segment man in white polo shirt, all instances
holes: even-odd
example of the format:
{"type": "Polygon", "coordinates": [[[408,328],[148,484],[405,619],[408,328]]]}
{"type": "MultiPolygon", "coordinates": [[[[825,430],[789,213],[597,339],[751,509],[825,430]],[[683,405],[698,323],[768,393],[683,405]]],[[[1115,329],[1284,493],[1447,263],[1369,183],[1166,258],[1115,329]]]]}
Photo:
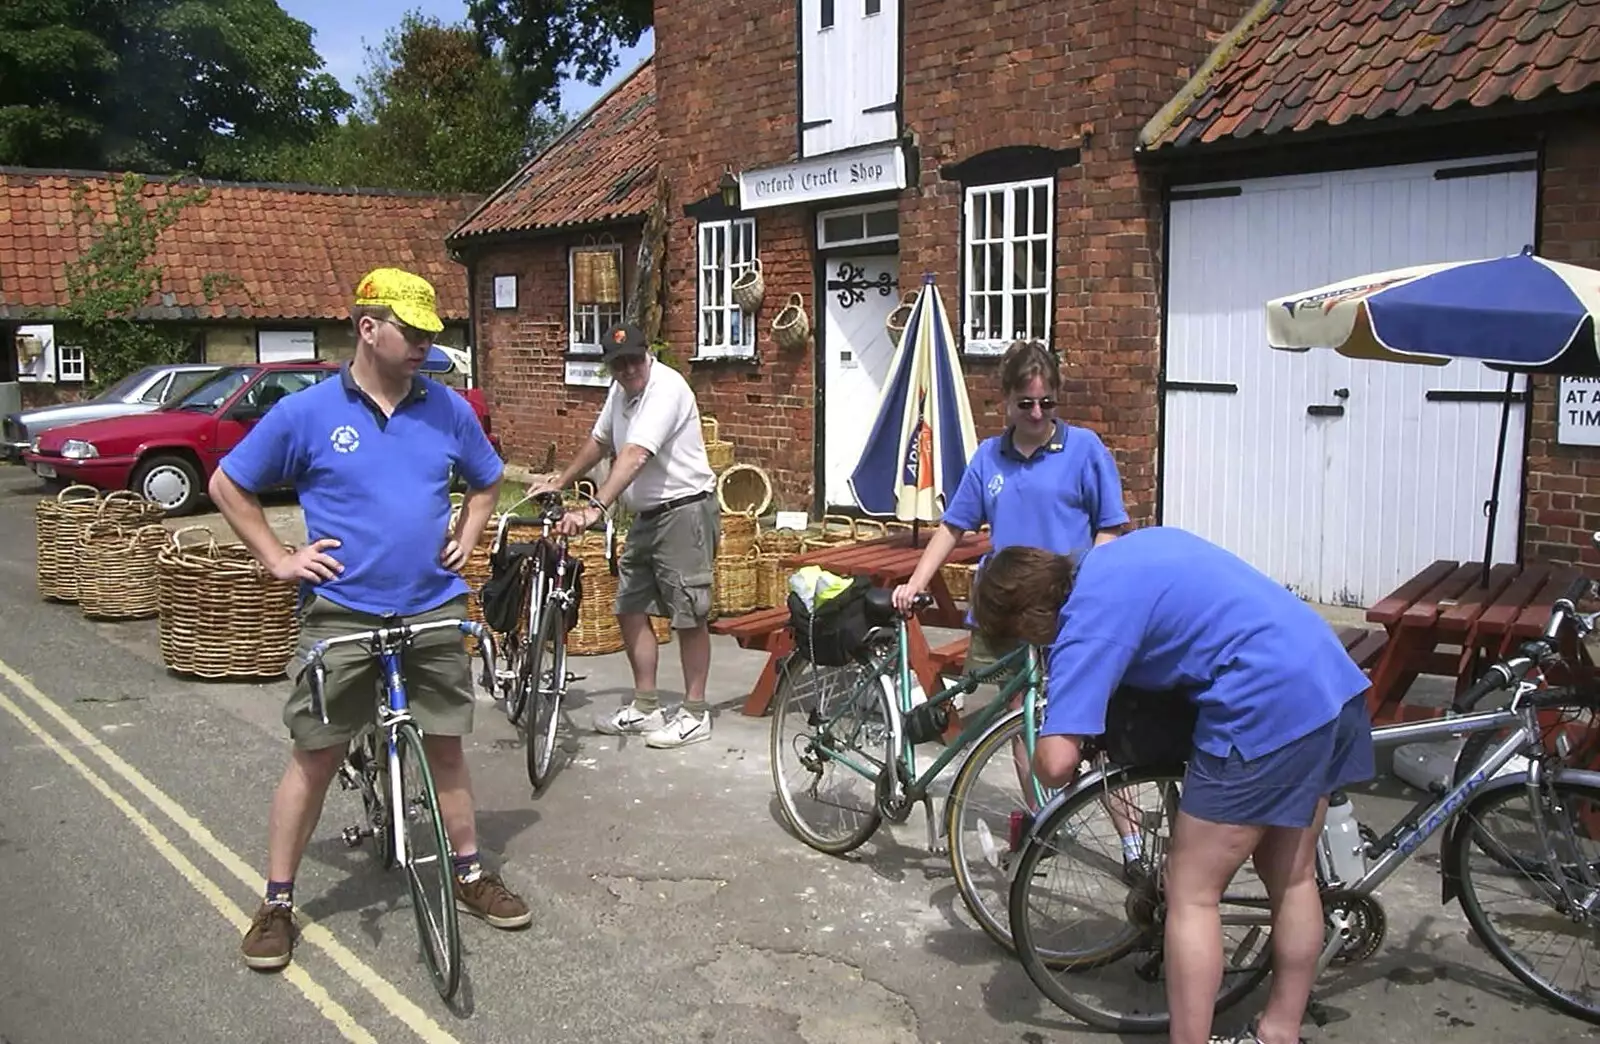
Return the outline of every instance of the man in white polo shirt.
{"type": "MultiPolygon", "coordinates": [[[[615,460],[594,498],[608,507],[620,501],[635,514],[619,564],[619,591],[615,606],[634,680],[634,700],[616,712],[596,718],[595,729],[606,734],[644,734],[647,747],[677,747],[709,739],[711,726],[705,693],[710,663],[710,638],[707,626],[714,561],[721,534],[714,475],[707,458],[695,395],[681,374],[656,362],[640,329],[626,323],[611,330],[603,342],[603,358],[614,380],[593,430],[563,473],[547,478],[542,488],[564,488],[608,456],[615,460]],[[678,636],[685,687],[685,701],[671,719],[664,717],[657,685],[658,645],[648,621],[651,615],[668,617],[678,636]]],[[[602,519],[600,510],[590,507],[564,517],[562,530],[573,535],[602,519]]]]}

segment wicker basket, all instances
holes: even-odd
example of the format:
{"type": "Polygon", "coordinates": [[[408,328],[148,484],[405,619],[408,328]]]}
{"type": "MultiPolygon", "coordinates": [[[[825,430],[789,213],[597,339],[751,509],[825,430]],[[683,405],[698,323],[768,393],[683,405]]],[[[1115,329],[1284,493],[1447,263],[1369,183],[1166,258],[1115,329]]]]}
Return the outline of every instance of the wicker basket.
{"type": "Polygon", "coordinates": [[[765,515],[771,505],[773,489],[770,477],[761,467],[753,464],[741,463],[730,467],[719,475],[716,487],[716,496],[722,511],[726,513],[743,513],[759,517],[765,515]]]}
{"type": "Polygon", "coordinates": [[[241,543],[217,544],[209,531],[198,526],[177,531],[158,554],[158,606],[160,647],[164,664],[175,671],[212,679],[235,677],[273,677],[285,674],[298,637],[297,583],[273,579],[241,543]],[[185,542],[184,534],[197,531],[206,533],[206,544],[185,542]]]}
{"type": "Polygon", "coordinates": [[[747,556],[753,549],[759,534],[759,528],[756,516],[752,514],[736,513],[720,515],[721,535],[719,555],[747,556]]]}
{"type": "Polygon", "coordinates": [[[156,615],[158,611],[158,554],[170,539],[167,529],[157,522],[131,528],[98,519],[86,525],[82,547],[82,572],[79,577],[79,605],[85,616],[103,619],[137,619],[156,615]]]}
{"type": "Polygon", "coordinates": [[[799,553],[802,549],[805,536],[805,531],[785,528],[772,528],[759,534],[757,544],[762,554],[774,553],[785,556],[799,553]]]}
{"type": "Polygon", "coordinates": [[[744,271],[735,280],[731,288],[731,295],[735,304],[744,311],[754,313],[763,301],[765,287],[760,258],[753,258],[744,271]]]}
{"type": "MultiPolygon", "coordinates": [[[[603,538],[592,533],[569,539],[569,554],[584,561],[583,594],[576,626],[566,635],[567,649],[570,654],[579,656],[608,654],[622,649],[624,645],[620,627],[615,614],[615,601],[618,590],[618,579],[611,575],[605,559],[603,538]]],[[[615,552],[620,556],[623,540],[619,538],[615,552]]]]}
{"type": "Polygon", "coordinates": [[[963,564],[953,563],[941,566],[939,571],[952,598],[957,601],[970,601],[971,591],[975,568],[974,564],[963,564]]]}
{"type": "Polygon", "coordinates": [[[748,551],[742,554],[727,553],[719,555],[715,562],[713,585],[712,610],[718,615],[735,615],[749,611],[756,607],[756,557],[748,551]]]}
{"type": "Polygon", "coordinates": [[[96,518],[126,527],[136,527],[160,523],[166,512],[157,504],[132,491],[126,490],[117,490],[109,493],[103,498],[96,514],[96,518]]]}
{"type": "Polygon", "coordinates": [[[824,515],[821,520],[821,531],[818,538],[823,544],[835,545],[855,542],[855,520],[845,515],[824,515]]]}
{"type": "Polygon", "coordinates": [[[890,313],[885,322],[886,333],[892,345],[898,348],[901,337],[909,322],[917,295],[915,291],[908,291],[902,295],[901,301],[890,313]]]}
{"type": "Polygon", "coordinates": [[[703,440],[707,445],[719,440],[719,423],[714,415],[700,414],[700,421],[703,440]]]}
{"type": "Polygon", "coordinates": [[[706,443],[705,447],[709,465],[714,474],[719,474],[734,466],[734,446],[732,442],[717,440],[706,443]]]}
{"type": "Polygon", "coordinates": [[[878,520],[869,518],[854,519],[852,526],[852,537],[857,541],[864,541],[882,539],[887,535],[887,529],[884,523],[878,520]]]}
{"type": "Polygon", "coordinates": [[[101,502],[98,489],[84,485],[70,485],[59,492],[54,499],[45,498],[38,501],[35,508],[36,540],[36,583],[38,594],[43,598],[74,603],[78,597],[78,548],[83,527],[93,520],[101,502]]]}
{"type": "Polygon", "coordinates": [[[755,596],[753,608],[759,609],[777,607],[786,603],[788,571],[781,565],[788,552],[769,551],[759,547],[754,556],[755,566],[755,596]]]}
{"type": "Polygon", "coordinates": [[[804,309],[803,296],[798,293],[791,293],[787,303],[774,318],[771,329],[775,340],[780,347],[786,349],[799,349],[806,345],[810,332],[810,322],[804,309]]]}

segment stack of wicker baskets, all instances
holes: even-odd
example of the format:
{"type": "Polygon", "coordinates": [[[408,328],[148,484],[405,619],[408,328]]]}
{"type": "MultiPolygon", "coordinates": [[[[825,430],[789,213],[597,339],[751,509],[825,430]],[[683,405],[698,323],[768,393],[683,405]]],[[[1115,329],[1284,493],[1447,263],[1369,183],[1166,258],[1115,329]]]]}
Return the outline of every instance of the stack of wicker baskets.
{"type": "Polygon", "coordinates": [[[756,515],[747,513],[723,513],[720,518],[721,538],[714,565],[711,612],[714,616],[735,615],[749,611],[755,607],[758,523],[756,515]]]}
{"type": "Polygon", "coordinates": [[[133,492],[125,490],[114,491],[102,497],[98,490],[84,485],[72,485],[63,490],[53,499],[40,499],[35,510],[37,563],[36,586],[41,597],[64,602],[79,602],[81,584],[85,573],[84,542],[89,526],[98,522],[126,528],[158,523],[165,514],[161,507],[133,492]]]}
{"type": "Polygon", "coordinates": [[[173,670],[206,678],[279,676],[285,672],[298,637],[297,583],[275,579],[258,563],[242,543],[217,544],[210,531],[200,526],[179,529],[158,553],[158,606],[160,646],[163,662],[173,670]],[[184,539],[190,533],[204,533],[204,543],[184,539]]]}

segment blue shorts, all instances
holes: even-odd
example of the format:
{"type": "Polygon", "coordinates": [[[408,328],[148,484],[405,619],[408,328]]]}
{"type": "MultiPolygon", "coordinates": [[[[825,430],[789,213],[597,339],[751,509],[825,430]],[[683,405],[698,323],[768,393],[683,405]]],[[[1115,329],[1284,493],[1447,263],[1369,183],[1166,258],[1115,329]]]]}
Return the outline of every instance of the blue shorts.
{"type": "Polygon", "coordinates": [[[1194,817],[1221,824],[1304,828],[1313,824],[1319,801],[1334,790],[1373,778],[1376,773],[1370,721],[1364,693],[1348,700],[1337,719],[1278,749],[1253,760],[1245,760],[1236,749],[1224,759],[1197,749],[1192,754],[1184,780],[1180,810],[1194,817]]]}

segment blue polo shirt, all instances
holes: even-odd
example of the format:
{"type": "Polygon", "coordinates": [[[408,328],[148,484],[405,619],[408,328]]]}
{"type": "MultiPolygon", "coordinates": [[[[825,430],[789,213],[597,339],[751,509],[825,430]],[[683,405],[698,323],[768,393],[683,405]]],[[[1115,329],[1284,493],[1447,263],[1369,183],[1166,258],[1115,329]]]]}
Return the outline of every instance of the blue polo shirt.
{"type": "Polygon", "coordinates": [[[1371,682],[1349,657],[1328,623],[1290,591],[1229,552],[1179,528],[1153,527],[1133,532],[1082,554],[1074,588],[1060,614],[1059,636],[1048,654],[1047,703],[1040,734],[1097,735],[1104,732],[1107,704],[1119,683],[1151,690],[1187,689],[1198,708],[1196,746],[1222,759],[1235,749],[1248,760],[1270,753],[1334,720],[1349,699],[1367,689],[1371,682]]]}
{"type": "Polygon", "coordinates": [[[1095,531],[1128,523],[1118,471],[1109,450],[1093,431],[1068,425],[1058,419],[1054,436],[1028,458],[1019,453],[1012,440],[1012,431],[982,441],[941,517],[943,522],[963,530],[976,530],[986,522],[990,525],[993,549],[1019,544],[1065,553],[1091,546],[1095,531]]]}
{"type": "Polygon", "coordinates": [[[469,591],[464,579],[439,561],[449,535],[451,469],[458,469],[470,488],[486,488],[498,480],[504,467],[467,400],[441,383],[417,376],[410,391],[389,417],[355,384],[346,363],[335,380],[326,380],[281,399],[218,465],[241,487],[255,493],[275,485],[291,482],[299,495],[310,542],[331,537],[342,542],[328,553],[345,567],[336,578],[306,587],[346,608],[364,613],[411,615],[433,609],[469,591]]]}

